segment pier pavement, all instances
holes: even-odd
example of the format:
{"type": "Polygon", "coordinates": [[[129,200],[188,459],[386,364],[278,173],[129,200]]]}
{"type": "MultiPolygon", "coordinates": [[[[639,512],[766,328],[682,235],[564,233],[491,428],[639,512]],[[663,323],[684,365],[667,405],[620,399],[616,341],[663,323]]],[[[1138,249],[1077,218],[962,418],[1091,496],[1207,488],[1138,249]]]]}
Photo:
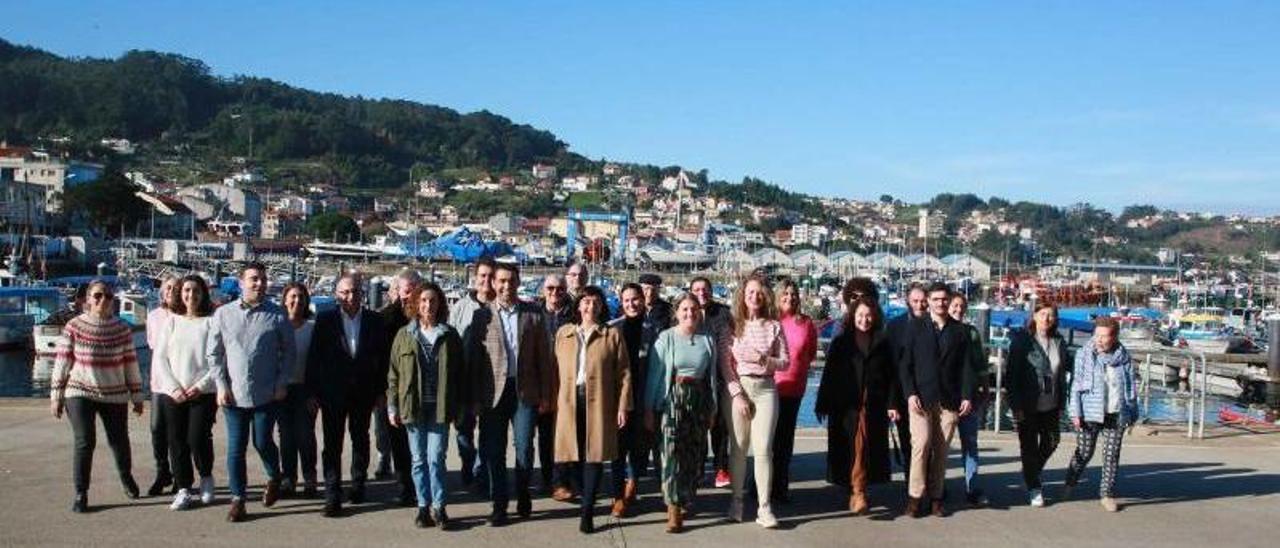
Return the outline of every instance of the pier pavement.
{"type": "MultiPolygon", "coordinates": [[[[601,499],[596,535],[586,536],[577,533],[576,506],[535,497],[533,518],[496,529],[484,524],[488,503],[457,488],[457,472],[449,473],[453,496],[448,511],[460,527],[456,532],[413,528],[412,510],[389,505],[397,487],[384,481],[371,484],[370,503],[347,506],[347,518],[322,518],[320,500],[283,500],[270,510],[251,498],[249,522],[226,524],[224,433],[221,418],[215,428],[215,473],[219,486],[219,501],[212,507],[180,512],[168,511],[169,496],[126,500],[119,485],[104,434],[98,437],[88,515],[71,514],[71,431],[65,420],[54,421],[42,399],[0,399],[0,546],[420,546],[560,547],[577,546],[893,546],[1017,547],[1082,546],[1274,546],[1280,535],[1280,434],[1213,429],[1205,441],[1188,441],[1175,430],[1143,429],[1125,438],[1118,488],[1121,512],[1106,514],[1096,502],[1097,460],[1070,501],[1057,500],[1064,468],[1074,446],[1074,437],[1066,434],[1046,473],[1047,508],[1027,507],[1019,473],[1015,435],[982,433],[982,481],[992,501],[984,508],[969,509],[954,501],[962,490],[958,457],[953,451],[948,478],[952,514],[945,518],[903,518],[898,512],[902,505],[901,482],[871,489],[872,513],[862,518],[848,515],[842,494],[823,482],[825,442],[823,430],[800,430],[793,469],[793,503],[775,509],[782,526],[771,532],[752,524],[754,504],[748,504],[747,523],[728,523],[721,517],[730,497],[726,489],[700,489],[696,514],[686,522],[687,533],[672,536],[664,532],[665,515],[653,480],[642,481],[642,497],[632,516],[618,521],[606,516],[608,499],[601,499]]],[[[146,415],[130,417],[135,476],[144,490],[154,477],[146,415]]],[[[251,492],[260,493],[263,477],[252,447],[248,456],[251,492]]],[[[450,447],[449,467],[457,470],[456,450],[450,447]]]]}

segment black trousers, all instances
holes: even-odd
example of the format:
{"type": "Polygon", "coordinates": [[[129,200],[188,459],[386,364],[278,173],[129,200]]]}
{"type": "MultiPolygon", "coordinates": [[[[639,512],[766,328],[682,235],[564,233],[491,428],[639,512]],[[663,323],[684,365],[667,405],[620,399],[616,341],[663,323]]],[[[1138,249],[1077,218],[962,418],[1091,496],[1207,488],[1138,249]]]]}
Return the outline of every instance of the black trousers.
{"type": "Polygon", "coordinates": [[[179,403],[167,395],[160,395],[158,414],[162,415],[162,421],[166,427],[171,467],[176,487],[190,489],[194,483],[193,462],[201,477],[211,477],[214,460],[212,430],[217,409],[215,394],[204,394],[195,398],[179,403]]]}
{"type": "Polygon", "coordinates": [[[396,477],[403,493],[416,493],[412,477],[412,457],[409,445],[407,429],[403,426],[397,427],[391,424],[386,412],[378,413],[377,420],[385,431],[390,448],[392,461],[396,477]]]}
{"type": "Polygon", "coordinates": [[[315,417],[308,408],[306,390],[304,384],[290,384],[284,405],[280,409],[279,419],[281,466],[283,478],[296,485],[299,474],[299,462],[301,462],[301,477],[308,483],[316,481],[317,447],[315,432],[315,417]]]}
{"type": "Polygon", "coordinates": [[[585,395],[580,391],[578,401],[584,403],[576,406],[576,424],[578,451],[578,462],[574,466],[577,473],[573,474],[579,483],[581,495],[580,501],[581,516],[585,519],[594,516],[594,509],[600,485],[603,479],[603,463],[599,462],[590,463],[586,461],[587,448],[586,429],[586,399],[585,395]]]}
{"type": "Polygon", "coordinates": [[[1041,487],[1041,474],[1045,465],[1059,444],[1060,438],[1060,410],[1054,410],[1043,412],[1024,412],[1022,420],[1015,422],[1019,440],[1022,471],[1024,482],[1028,489],[1037,489],[1041,487]]]}
{"type": "Polygon", "coordinates": [[[161,394],[151,394],[151,411],[150,430],[153,455],[157,472],[157,479],[172,478],[169,454],[168,430],[164,415],[159,411],[161,394]]]}
{"type": "Polygon", "coordinates": [[[772,484],[770,493],[772,498],[783,497],[789,495],[789,471],[794,450],[795,433],[801,398],[787,397],[779,397],[779,414],[775,429],[773,441],[773,469],[772,484]]]}
{"type": "Polygon", "coordinates": [[[540,475],[544,490],[565,485],[563,476],[554,461],[554,437],[555,414],[551,413],[539,414],[536,426],[537,445],[536,452],[540,468],[540,475]]]}
{"type": "Polygon", "coordinates": [[[322,466],[325,484],[326,499],[330,501],[340,500],[342,475],[341,466],[345,436],[349,432],[352,442],[351,477],[353,484],[358,488],[363,487],[367,479],[370,456],[370,421],[372,414],[372,402],[348,402],[344,404],[322,403],[321,408],[323,435],[322,466]]]}
{"type": "MultiPolygon", "coordinates": [[[[712,457],[713,471],[728,470],[729,466],[728,429],[732,427],[729,417],[719,416],[710,430],[710,453],[712,457]]],[[[726,390],[721,389],[720,394],[721,399],[729,397],[726,390]]]]}
{"type": "Polygon", "coordinates": [[[80,397],[72,397],[65,400],[64,408],[72,429],[74,437],[73,468],[73,481],[77,493],[87,493],[90,484],[93,455],[96,445],[96,432],[95,417],[100,417],[115,460],[118,473],[122,481],[132,479],[131,468],[131,450],[127,429],[127,404],[104,403],[80,397]]]}

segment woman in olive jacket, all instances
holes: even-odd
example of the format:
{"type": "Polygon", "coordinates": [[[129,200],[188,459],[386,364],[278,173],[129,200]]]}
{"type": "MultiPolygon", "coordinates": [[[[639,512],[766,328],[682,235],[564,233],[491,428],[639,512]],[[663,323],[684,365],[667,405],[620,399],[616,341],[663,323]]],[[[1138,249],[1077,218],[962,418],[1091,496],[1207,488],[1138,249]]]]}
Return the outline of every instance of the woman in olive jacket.
{"type": "Polygon", "coordinates": [[[833,484],[850,487],[849,508],[856,515],[864,514],[869,507],[866,495],[868,485],[889,481],[891,472],[888,439],[888,423],[897,418],[887,399],[895,371],[891,342],[883,333],[880,307],[873,300],[856,298],[849,301],[844,329],[830,343],[814,409],[819,418],[828,418],[827,481],[833,484]]]}
{"type": "Polygon", "coordinates": [[[1026,331],[1015,332],[1010,343],[1007,386],[1010,404],[1019,438],[1023,478],[1028,490],[1029,503],[1034,507],[1041,507],[1045,505],[1040,478],[1043,468],[1058,445],[1060,437],[1060,419],[1068,387],[1067,375],[1073,366],[1067,343],[1058,332],[1058,312],[1055,305],[1041,303],[1029,319],[1026,331]]]}
{"type": "Polygon", "coordinates": [[[445,509],[447,489],[445,483],[449,424],[457,418],[467,401],[464,377],[461,339],[455,330],[442,321],[448,317],[445,294],[438,285],[428,282],[413,291],[404,304],[404,311],[411,321],[396,333],[391,349],[386,396],[388,417],[393,425],[406,427],[412,458],[411,476],[415,487],[418,506],[415,523],[419,528],[437,526],[448,530],[449,522],[445,509]]]}

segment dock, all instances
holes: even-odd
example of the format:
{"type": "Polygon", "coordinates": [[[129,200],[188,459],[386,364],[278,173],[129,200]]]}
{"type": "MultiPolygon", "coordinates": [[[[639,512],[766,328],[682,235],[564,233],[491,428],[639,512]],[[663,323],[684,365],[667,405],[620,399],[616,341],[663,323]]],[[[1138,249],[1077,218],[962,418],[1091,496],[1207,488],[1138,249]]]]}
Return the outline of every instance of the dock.
{"type": "MultiPolygon", "coordinates": [[[[283,500],[270,510],[251,498],[248,523],[226,524],[225,435],[221,418],[215,428],[215,474],[219,487],[219,503],[179,513],[168,510],[169,496],[128,501],[121,492],[104,436],[99,434],[88,515],[71,514],[71,433],[68,423],[51,418],[46,399],[0,398],[0,546],[100,545],[105,546],[452,546],[809,546],[820,547],[865,545],[974,547],[1035,546],[1273,546],[1280,516],[1280,433],[1214,427],[1202,440],[1187,440],[1174,430],[1141,430],[1125,438],[1117,493],[1123,509],[1117,514],[1104,513],[1096,500],[1097,458],[1071,500],[1057,501],[1064,469],[1074,447],[1074,436],[1065,434],[1045,473],[1048,508],[1029,508],[1021,484],[1016,436],[983,432],[981,481],[992,501],[987,507],[969,509],[957,502],[962,488],[958,455],[954,447],[948,477],[950,517],[910,519],[898,515],[903,502],[900,480],[871,489],[872,513],[855,518],[846,511],[844,493],[824,483],[826,441],[823,429],[799,431],[792,471],[792,503],[775,509],[782,527],[770,532],[752,523],[754,503],[747,503],[747,523],[730,523],[721,518],[730,498],[727,489],[703,488],[684,535],[668,535],[657,483],[644,479],[635,514],[620,521],[607,517],[607,498],[598,506],[597,534],[586,536],[577,533],[577,507],[535,496],[533,517],[497,529],[483,524],[489,503],[458,488],[456,449],[450,448],[451,515],[461,530],[446,532],[412,527],[413,510],[388,505],[397,488],[386,481],[370,484],[370,503],[348,506],[347,518],[322,518],[320,500],[283,500]]],[[[129,417],[135,476],[144,490],[154,477],[146,414],[129,417]]],[[[258,460],[251,447],[247,458],[252,493],[260,493],[263,480],[258,460]]]]}

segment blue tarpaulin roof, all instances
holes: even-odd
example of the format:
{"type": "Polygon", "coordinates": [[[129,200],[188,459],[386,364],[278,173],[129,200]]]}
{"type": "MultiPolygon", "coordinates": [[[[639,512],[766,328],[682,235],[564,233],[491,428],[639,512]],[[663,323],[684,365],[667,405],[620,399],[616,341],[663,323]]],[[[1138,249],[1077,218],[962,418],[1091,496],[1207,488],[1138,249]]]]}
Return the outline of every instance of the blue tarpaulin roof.
{"type": "Polygon", "coordinates": [[[485,256],[497,257],[514,253],[511,246],[505,242],[496,242],[486,241],[479,235],[466,228],[462,227],[450,233],[445,234],[437,238],[428,244],[421,246],[416,250],[418,257],[444,259],[459,262],[473,262],[485,256]]]}

